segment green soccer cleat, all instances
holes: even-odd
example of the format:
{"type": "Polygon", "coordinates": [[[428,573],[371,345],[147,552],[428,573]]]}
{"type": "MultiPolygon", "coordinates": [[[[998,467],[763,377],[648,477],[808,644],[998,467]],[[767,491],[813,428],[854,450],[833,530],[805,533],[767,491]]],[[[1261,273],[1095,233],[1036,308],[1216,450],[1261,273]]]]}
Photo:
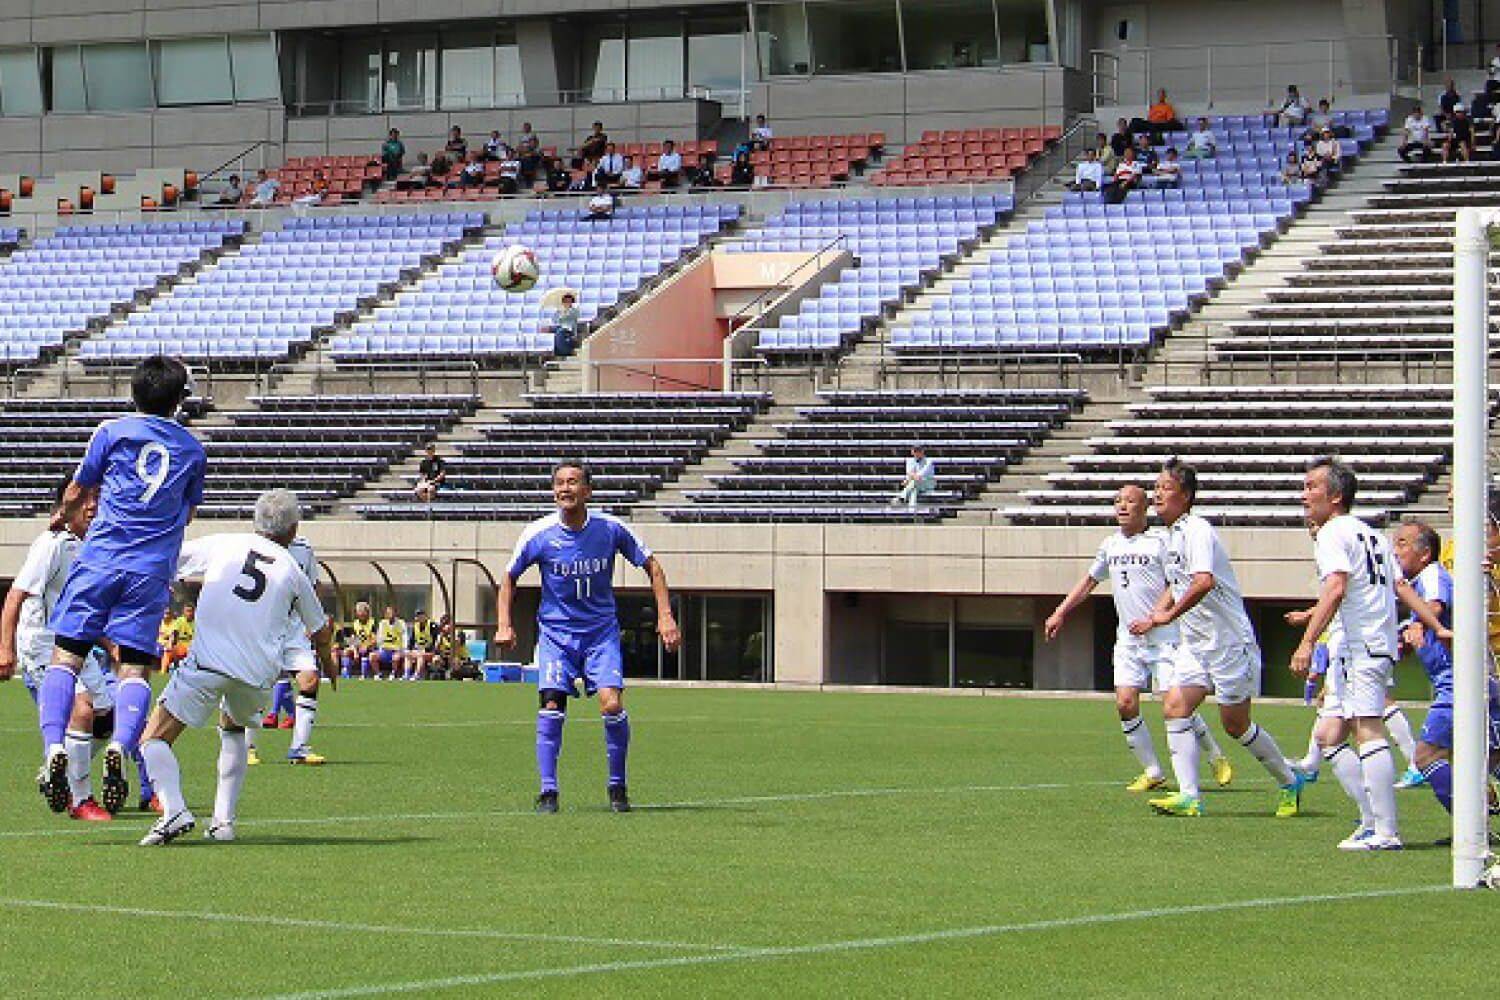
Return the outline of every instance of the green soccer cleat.
{"type": "Polygon", "coordinates": [[[1424,784],[1426,780],[1422,772],[1413,767],[1409,767],[1397,780],[1394,787],[1399,790],[1418,788],[1424,784]]]}
{"type": "Polygon", "coordinates": [[[1201,817],[1203,814],[1201,798],[1187,795],[1179,792],[1160,798],[1150,800],[1148,804],[1156,812],[1165,815],[1185,817],[1201,817]]]}
{"type": "Polygon", "coordinates": [[[1279,818],[1288,818],[1298,815],[1300,811],[1300,796],[1306,780],[1303,774],[1294,768],[1292,771],[1294,780],[1290,784],[1280,787],[1278,791],[1278,800],[1275,816],[1279,818]]]}
{"type": "Polygon", "coordinates": [[[1231,764],[1227,757],[1222,755],[1211,760],[1209,764],[1218,787],[1227,787],[1232,783],[1234,772],[1231,764]]]}

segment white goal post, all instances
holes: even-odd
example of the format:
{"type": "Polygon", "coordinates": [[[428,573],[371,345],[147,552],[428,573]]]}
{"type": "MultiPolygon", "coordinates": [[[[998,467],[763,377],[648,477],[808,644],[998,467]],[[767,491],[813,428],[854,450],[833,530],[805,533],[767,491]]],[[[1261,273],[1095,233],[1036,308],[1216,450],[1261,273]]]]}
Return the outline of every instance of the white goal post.
{"type": "Polygon", "coordinates": [[[1454,247],[1453,312],[1454,332],[1453,359],[1454,609],[1453,885],[1471,889],[1483,883],[1489,861],[1487,793],[1488,582],[1485,571],[1488,482],[1488,351],[1489,329],[1488,271],[1491,230],[1500,236],[1500,209],[1460,208],[1457,213],[1454,247]]]}

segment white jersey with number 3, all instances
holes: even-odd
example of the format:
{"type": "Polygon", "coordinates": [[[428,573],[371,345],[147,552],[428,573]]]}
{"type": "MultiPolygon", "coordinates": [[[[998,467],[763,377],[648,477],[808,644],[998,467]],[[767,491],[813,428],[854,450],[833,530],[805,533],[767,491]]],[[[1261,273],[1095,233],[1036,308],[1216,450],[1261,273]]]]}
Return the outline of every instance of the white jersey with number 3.
{"type": "Polygon", "coordinates": [[[1239,585],[1222,542],[1209,522],[1197,515],[1186,513],[1167,528],[1167,544],[1164,559],[1167,580],[1175,599],[1180,600],[1198,573],[1210,573],[1214,579],[1214,587],[1196,605],[1179,616],[1182,638],[1189,647],[1198,650],[1210,650],[1255,643],[1254,632],[1245,609],[1239,585]]]}
{"type": "Polygon", "coordinates": [[[189,655],[202,669],[223,674],[255,686],[270,686],[282,670],[282,653],[289,617],[298,619],[308,632],[323,627],[326,618],[310,580],[287,549],[258,534],[219,534],[198,539],[183,545],[178,566],[179,577],[202,577],[203,583],[197,606],[198,625],[189,655]]]}
{"type": "MultiPolygon", "coordinates": [[[[1149,529],[1130,537],[1119,531],[1109,536],[1100,544],[1089,570],[1090,577],[1099,583],[1109,579],[1118,621],[1117,638],[1122,641],[1140,641],[1128,632],[1131,622],[1150,617],[1167,585],[1163,560],[1166,536],[1157,529],[1149,529]]],[[[1178,636],[1175,625],[1153,629],[1147,638],[1155,642],[1175,642],[1178,636]]]]}
{"type": "Polygon", "coordinates": [[[1393,657],[1397,654],[1398,613],[1393,576],[1399,572],[1389,541],[1384,535],[1353,515],[1341,514],[1331,519],[1318,529],[1315,542],[1315,556],[1320,582],[1336,572],[1348,575],[1344,597],[1330,625],[1331,636],[1342,643],[1350,653],[1365,653],[1372,656],[1393,657]]]}

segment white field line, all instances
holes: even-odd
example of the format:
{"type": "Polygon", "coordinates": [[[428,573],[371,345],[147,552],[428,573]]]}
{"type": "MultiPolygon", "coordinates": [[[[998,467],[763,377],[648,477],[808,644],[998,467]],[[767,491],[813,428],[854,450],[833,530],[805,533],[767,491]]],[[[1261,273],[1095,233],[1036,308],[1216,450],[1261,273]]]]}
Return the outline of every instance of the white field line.
{"type": "Polygon", "coordinates": [[[491,973],[280,994],[262,1000],[338,1000],[342,998],[372,996],[639,971],[867,951],[1016,934],[1053,931],[1177,917],[1406,896],[1453,891],[1444,885],[1397,889],[1274,897],[1216,903],[1196,904],[971,927],[805,945],[752,948],[735,951],[491,973]]]}

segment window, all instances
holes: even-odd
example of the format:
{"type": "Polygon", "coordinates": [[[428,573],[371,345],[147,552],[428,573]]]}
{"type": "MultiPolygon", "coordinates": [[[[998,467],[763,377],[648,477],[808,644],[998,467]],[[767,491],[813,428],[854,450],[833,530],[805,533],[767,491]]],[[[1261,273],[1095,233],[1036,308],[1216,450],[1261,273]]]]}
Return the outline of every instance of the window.
{"type": "Polygon", "coordinates": [[[726,101],[737,100],[743,85],[742,73],[747,71],[744,61],[745,29],[743,20],[738,18],[716,18],[689,21],[687,43],[688,85],[690,89],[705,91],[714,99],[726,101]]]}
{"type": "Polygon", "coordinates": [[[807,4],[807,20],[815,72],[823,73],[900,71],[902,67],[900,32],[895,0],[854,0],[854,2],[820,2],[807,4]]]}
{"type": "Polygon", "coordinates": [[[274,37],[267,33],[230,36],[230,51],[235,100],[240,101],[257,101],[278,100],[282,98],[278,57],[274,37]]]}
{"type": "Polygon", "coordinates": [[[430,36],[400,34],[390,36],[384,59],[385,70],[383,93],[383,109],[430,110],[436,108],[436,39],[430,36]]]}
{"type": "Polygon", "coordinates": [[[163,40],[154,44],[153,51],[157,83],[157,100],[164,106],[231,102],[234,98],[234,86],[226,37],[216,37],[163,40]]]}
{"type": "Polygon", "coordinates": [[[442,107],[446,109],[484,108],[493,106],[494,95],[493,90],[496,72],[494,39],[489,32],[445,32],[442,41],[442,107]]]}
{"type": "Polygon", "coordinates": [[[349,38],[344,41],[340,57],[340,99],[338,109],[341,113],[376,112],[381,109],[381,62],[382,48],[379,40],[370,38],[349,38]]]}
{"type": "Polygon", "coordinates": [[[94,44],[81,47],[87,108],[91,110],[131,110],[149,108],[154,105],[151,68],[147,47],[144,42],[94,44]]]}
{"type": "Polygon", "coordinates": [[[1045,0],[996,0],[1000,38],[1000,59],[1006,63],[1045,62],[1049,60],[1049,32],[1045,0]]]}
{"type": "Polygon", "coordinates": [[[684,50],[681,22],[674,21],[632,21],[629,29],[627,77],[627,100],[656,100],[678,98],[683,96],[684,50]]]}
{"type": "Polygon", "coordinates": [[[905,3],[902,7],[902,14],[907,66],[911,69],[944,69],[993,65],[998,62],[998,54],[995,11],[992,0],[930,0],[921,4],[905,3]]]}
{"type": "Polygon", "coordinates": [[[808,35],[807,15],[804,4],[799,3],[758,3],[754,10],[757,45],[762,76],[803,75],[811,72],[812,61],[808,35]]]}
{"type": "Polygon", "coordinates": [[[37,48],[22,48],[0,50],[0,115],[40,115],[44,110],[37,48]]]}
{"type": "Polygon", "coordinates": [[[494,66],[494,106],[501,107],[522,106],[526,104],[526,95],[521,63],[520,49],[514,28],[506,25],[497,33],[494,66]]]}
{"type": "Polygon", "coordinates": [[[51,109],[57,111],[85,111],[87,106],[84,84],[81,46],[56,46],[49,51],[50,59],[51,109]]]}
{"type": "Polygon", "coordinates": [[[585,31],[582,49],[581,74],[581,89],[589,101],[596,102],[615,102],[623,99],[625,90],[625,41],[623,23],[613,25],[591,26],[585,31]]]}

